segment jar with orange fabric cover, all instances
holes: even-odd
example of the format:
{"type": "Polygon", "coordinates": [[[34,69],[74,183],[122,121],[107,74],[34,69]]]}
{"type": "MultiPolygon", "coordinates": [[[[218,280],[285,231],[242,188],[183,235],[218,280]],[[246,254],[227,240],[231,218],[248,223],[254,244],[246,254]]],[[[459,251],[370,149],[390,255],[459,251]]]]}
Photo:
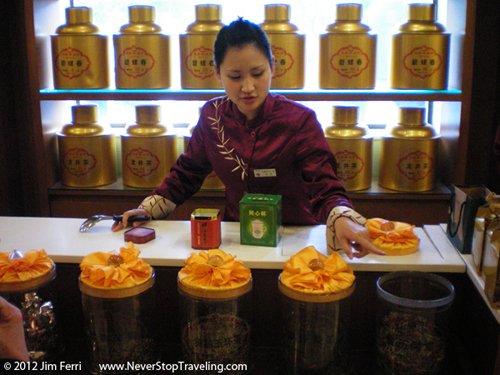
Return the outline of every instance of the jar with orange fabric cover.
{"type": "Polygon", "coordinates": [[[328,257],[310,246],[303,249],[291,257],[286,263],[278,281],[278,287],[281,294],[281,320],[283,325],[282,344],[282,358],[287,374],[320,373],[343,373],[339,354],[347,336],[347,329],[349,296],[353,293],[355,277],[352,270],[338,253],[334,252],[328,257]]]}
{"type": "Polygon", "coordinates": [[[19,308],[23,314],[25,339],[31,361],[41,362],[54,361],[61,349],[57,322],[52,283],[56,275],[56,266],[44,249],[39,250],[0,252],[0,295],[19,308]]]}
{"type": "MultiPolygon", "coordinates": [[[[185,260],[185,266],[178,272],[178,290],[180,295],[181,335],[183,353],[187,363],[202,364],[208,362],[219,365],[226,364],[248,364],[250,344],[250,298],[252,286],[251,271],[232,255],[218,249],[211,249],[207,251],[196,252],[185,260]]],[[[238,374],[237,370],[231,374],[238,374]]],[[[242,370],[242,374],[247,372],[242,370]]]]}
{"type": "Polygon", "coordinates": [[[84,257],[80,265],[81,274],[79,280],[87,341],[89,352],[89,360],[88,367],[92,373],[100,373],[99,364],[127,364],[127,362],[146,363],[154,363],[157,359],[153,334],[154,330],[152,317],[155,308],[152,288],[154,284],[155,276],[153,268],[139,257],[139,250],[135,248],[132,243],[128,243],[127,247],[123,247],[118,251],[91,253],[84,257]]]}

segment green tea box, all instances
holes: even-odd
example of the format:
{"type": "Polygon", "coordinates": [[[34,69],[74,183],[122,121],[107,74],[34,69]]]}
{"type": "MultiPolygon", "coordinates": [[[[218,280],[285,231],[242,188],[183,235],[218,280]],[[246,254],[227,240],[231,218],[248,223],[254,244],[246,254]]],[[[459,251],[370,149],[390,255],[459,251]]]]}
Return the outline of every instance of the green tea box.
{"type": "Polygon", "coordinates": [[[268,246],[276,247],[280,240],[281,236],[281,195],[259,194],[245,194],[239,203],[240,213],[240,243],[245,245],[268,246]]]}

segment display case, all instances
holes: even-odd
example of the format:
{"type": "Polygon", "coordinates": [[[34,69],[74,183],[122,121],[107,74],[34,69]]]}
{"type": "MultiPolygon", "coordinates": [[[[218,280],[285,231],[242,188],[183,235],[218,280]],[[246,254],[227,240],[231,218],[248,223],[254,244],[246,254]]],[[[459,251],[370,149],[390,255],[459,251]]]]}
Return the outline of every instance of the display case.
{"type": "MultiPolygon", "coordinates": [[[[222,94],[223,90],[188,90],[172,89],[150,90],[123,90],[107,89],[85,90],[53,90],[51,79],[51,58],[47,53],[50,36],[61,22],[59,15],[59,0],[25,0],[16,5],[20,40],[17,56],[23,59],[25,78],[24,110],[19,115],[18,130],[25,140],[22,150],[26,157],[21,160],[23,184],[26,188],[25,195],[25,210],[27,214],[47,216],[64,216],[81,217],[96,213],[116,213],[136,206],[149,191],[148,189],[131,189],[124,186],[120,179],[111,185],[90,189],[68,188],[61,184],[57,156],[56,133],[62,124],[61,114],[66,102],[78,103],[82,101],[155,101],[160,100],[203,101],[222,94]]],[[[360,90],[281,90],[273,91],[294,100],[303,101],[326,101],[330,102],[359,101],[424,102],[431,113],[437,107],[441,112],[439,157],[440,161],[438,174],[440,181],[436,189],[421,193],[406,193],[390,191],[379,187],[375,180],[369,190],[349,193],[357,209],[366,216],[383,216],[393,220],[405,220],[419,225],[446,221],[450,194],[445,184],[452,183],[465,184],[479,173],[484,181],[487,173],[484,168],[470,170],[470,158],[476,158],[477,149],[472,147],[472,126],[487,128],[491,125],[473,122],[472,93],[474,56],[476,0],[448,0],[446,29],[451,35],[451,49],[449,79],[449,90],[398,90],[390,89],[360,90]]],[[[220,208],[224,207],[224,192],[205,190],[199,192],[171,215],[171,219],[188,219],[193,208],[202,206],[220,208]]]]}

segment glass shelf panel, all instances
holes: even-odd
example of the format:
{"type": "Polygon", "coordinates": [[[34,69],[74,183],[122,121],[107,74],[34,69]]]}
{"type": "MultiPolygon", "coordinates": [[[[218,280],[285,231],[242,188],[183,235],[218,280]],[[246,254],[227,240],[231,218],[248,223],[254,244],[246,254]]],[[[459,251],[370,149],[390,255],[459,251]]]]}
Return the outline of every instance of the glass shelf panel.
{"type": "MultiPolygon", "coordinates": [[[[460,89],[436,90],[402,90],[382,88],[356,90],[327,90],[323,89],[313,90],[271,90],[271,92],[284,95],[291,99],[298,100],[337,100],[400,101],[460,101],[462,93],[460,89]]],[[[132,90],[128,89],[83,89],[67,90],[41,89],[40,94],[40,100],[84,100],[88,99],[95,100],[204,100],[225,94],[223,90],[165,89],[132,90]]]]}

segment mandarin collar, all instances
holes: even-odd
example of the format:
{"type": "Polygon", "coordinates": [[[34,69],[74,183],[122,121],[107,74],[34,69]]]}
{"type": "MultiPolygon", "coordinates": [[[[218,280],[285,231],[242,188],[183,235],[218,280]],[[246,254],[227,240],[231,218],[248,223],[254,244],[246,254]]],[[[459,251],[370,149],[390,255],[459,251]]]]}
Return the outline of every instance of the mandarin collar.
{"type": "Polygon", "coordinates": [[[232,114],[238,122],[250,128],[253,128],[263,123],[266,118],[272,113],[272,109],[274,104],[275,98],[273,94],[268,93],[260,110],[257,116],[252,120],[248,122],[244,114],[240,112],[237,106],[231,101],[229,101],[230,105],[231,112],[232,114]]]}

